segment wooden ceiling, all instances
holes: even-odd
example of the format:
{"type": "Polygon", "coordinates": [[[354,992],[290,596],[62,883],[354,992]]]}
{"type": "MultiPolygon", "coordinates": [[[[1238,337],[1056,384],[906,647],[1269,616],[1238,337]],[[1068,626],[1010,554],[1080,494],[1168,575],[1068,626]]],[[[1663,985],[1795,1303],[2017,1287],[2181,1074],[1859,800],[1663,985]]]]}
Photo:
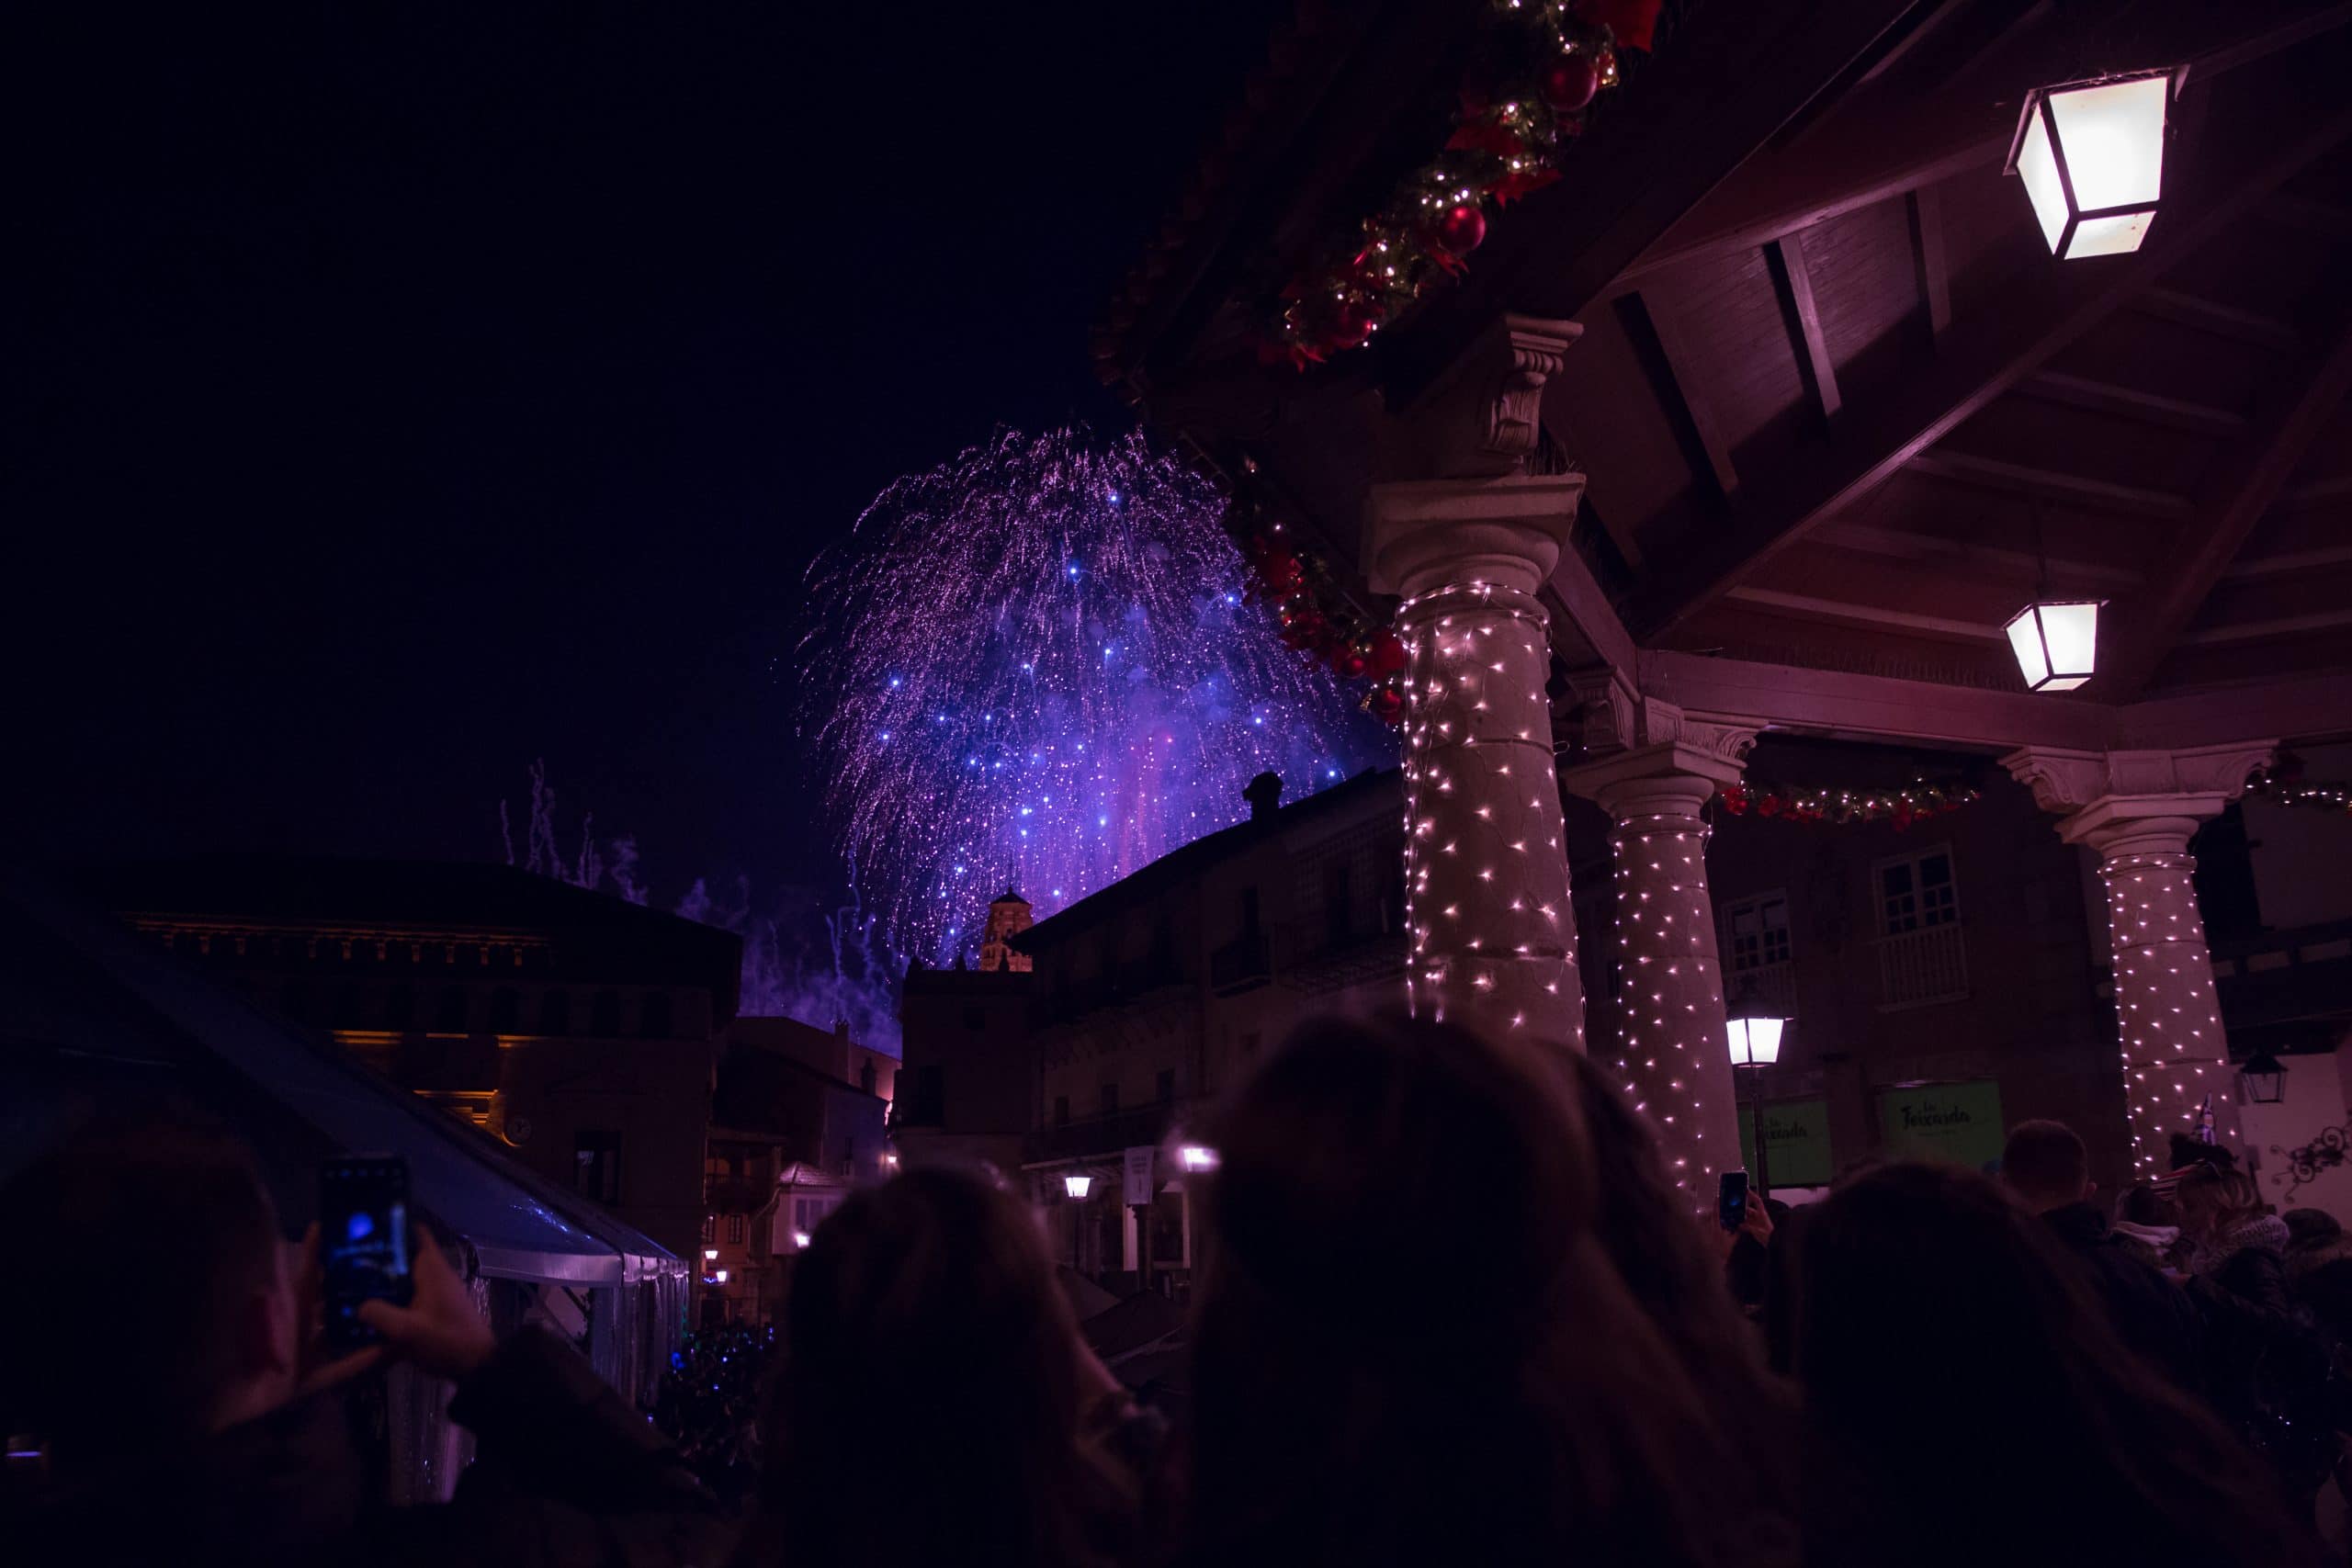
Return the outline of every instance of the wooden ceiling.
{"type": "Polygon", "coordinates": [[[1686,213],[1577,315],[1585,332],[1546,391],[1546,427],[1588,476],[1588,556],[1645,646],[1998,688],[2019,683],[2001,628],[2044,579],[2054,596],[2106,599],[2095,700],[2352,668],[2352,118],[2338,87],[2351,61],[2343,7],[2138,7],[2140,28],[2195,60],[2166,161],[2166,204],[2140,255],[2061,263],[2048,254],[2019,184],[1999,169],[2023,86],[2066,77],[2082,44],[2042,7],[1951,0],[1860,80],[1686,213]]]}
{"type": "Polygon", "coordinates": [[[1097,339],[1102,373],[1213,471],[1251,475],[1350,589],[1368,483],[1392,474],[1383,412],[1408,407],[1502,311],[1577,321],[1584,332],[1544,391],[1546,433],[1589,479],[1575,556],[1555,579],[1555,641],[1570,666],[1718,652],[1717,666],[1848,671],[1995,692],[2022,690],[2001,628],[2044,579],[2056,595],[2104,598],[2098,676],[2080,692],[2036,704],[2124,703],[2246,684],[2351,694],[2352,533],[2352,2],[2335,0],[1808,0],[1804,5],[1683,5],[1659,53],[1571,152],[1562,181],[1498,217],[1465,276],[1382,332],[1373,347],[1304,374],[1258,362],[1258,324],[1317,235],[1342,230],[1408,159],[1399,104],[1450,98],[1476,9],[1454,0],[1368,0],[1360,7],[1310,7],[1121,295],[1097,339]],[[2025,89],[2117,68],[2190,62],[2166,157],[2165,206],[2137,255],[2060,263],[2047,253],[2019,183],[2000,172],[2025,89]]]}

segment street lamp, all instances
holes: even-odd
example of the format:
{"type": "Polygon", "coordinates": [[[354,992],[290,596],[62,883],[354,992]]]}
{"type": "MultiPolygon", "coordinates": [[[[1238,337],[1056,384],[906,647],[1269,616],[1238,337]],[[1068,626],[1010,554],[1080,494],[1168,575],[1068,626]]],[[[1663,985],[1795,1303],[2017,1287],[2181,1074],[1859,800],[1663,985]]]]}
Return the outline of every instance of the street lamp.
{"type": "Polygon", "coordinates": [[[1769,1194],[1770,1185],[1761,1068],[1775,1063],[1787,1020],[1754,1004],[1741,1004],[1731,1009],[1726,1026],[1730,1055],[1736,1077],[1746,1068],[1752,1092],[1750,1101],[1756,1168],[1752,1184],[1754,1201],[1762,1202],[1769,1194]]]}
{"type": "Polygon", "coordinates": [[[2161,200],[2163,154],[2168,112],[2188,73],[2183,65],[2035,88],[2028,94],[2005,171],[2021,177],[2041,230],[2054,255],[2062,259],[2124,254],[2138,250],[2161,200]]]}
{"type": "Polygon", "coordinates": [[[2095,671],[2097,624],[2101,601],[2055,602],[2038,601],[2026,605],[2007,624],[2007,634],[2030,690],[2057,692],[2076,689],[2090,679],[2095,671]]]}
{"type": "Polygon", "coordinates": [[[2287,1069],[2267,1051],[2258,1051],[2243,1064],[2241,1070],[2245,1082],[2246,1099],[2250,1103],[2273,1104],[2280,1102],[2283,1095],[2283,1081],[2287,1069]]]}
{"type": "Polygon", "coordinates": [[[1182,1168],[1188,1172],[1204,1172],[1216,1170],[1220,1162],[1216,1151],[1205,1145],[1189,1144],[1181,1146],[1179,1156],[1182,1168]]]}
{"type": "Polygon", "coordinates": [[[1080,1173],[1066,1174],[1063,1180],[1066,1194],[1070,1200],[1082,1201],[1089,1196],[1094,1179],[1091,1175],[1080,1173]]]}

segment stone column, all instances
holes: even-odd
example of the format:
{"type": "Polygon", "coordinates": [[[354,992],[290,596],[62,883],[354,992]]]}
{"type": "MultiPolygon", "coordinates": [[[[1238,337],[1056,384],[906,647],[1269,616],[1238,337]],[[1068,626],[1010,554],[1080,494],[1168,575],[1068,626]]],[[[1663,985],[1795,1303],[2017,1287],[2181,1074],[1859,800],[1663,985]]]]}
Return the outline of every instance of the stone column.
{"type": "Polygon", "coordinates": [[[2097,851],[2107,894],[2120,1046],[2135,1179],[2148,1179],[2170,1168],[2169,1141],[2175,1133],[2202,1134],[2234,1148],[2240,1139],[2227,1044],[2193,883],[2188,842],[2198,827],[2242,792],[2249,774],[2273,759],[2276,742],[2256,741],[2188,750],[2086,752],[2029,747],[2001,759],[2011,773],[2032,789],[2043,809],[2065,813],[2059,826],[2064,839],[2097,851]]]}
{"type": "Polygon", "coordinates": [[[1552,764],[1552,724],[1545,687],[1551,664],[1546,615],[1535,595],[1550,576],[1576,512],[1584,479],[1572,475],[1388,483],[1372,488],[1368,562],[1374,589],[1403,595],[1396,624],[1408,655],[1406,749],[1408,996],[1416,1014],[1582,1049],[1583,1016],[1561,811],[1552,764]]]}
{"type": "Polygon", "coordinates": [[[1621,989],[1616,1031],[1605,1052],[1627,1094],[1657,1124],[1671,1174],[1697,1209],[1712,1203],[1719,1173],[1740,1167],[1738,1085],[1729,1058],[1717,935],[1704,858],[1710,829],[1702,810],[1719,787],[1739,780],[1754,728],[1693,721],[1668,704],[1631,698],[1621,687],[1605,692],[1605,722],[1589,722],[1600,709],[1587,688],[1588,739],[1602,754],[1560,773],[1564,787],[1601,806],[1614,822],[1615,934],[1621,989]]]}

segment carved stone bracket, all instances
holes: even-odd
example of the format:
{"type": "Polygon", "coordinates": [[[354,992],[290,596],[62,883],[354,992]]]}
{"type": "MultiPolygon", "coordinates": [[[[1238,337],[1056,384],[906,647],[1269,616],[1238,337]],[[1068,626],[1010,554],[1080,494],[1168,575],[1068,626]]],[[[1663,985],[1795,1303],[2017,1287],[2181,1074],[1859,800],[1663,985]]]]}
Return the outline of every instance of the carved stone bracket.
{"type": "Polygon", "coordinates": [[[1540,442],[1542,393],[1547,379],[1561,370],[1566,351],[1582,332],[1577,323],[1505,313],[1496,317],[1444,373],[1399,413],[1382,448],[1396,460],[1385,478],[1492,477],[1522,472],[1540,442]]]}

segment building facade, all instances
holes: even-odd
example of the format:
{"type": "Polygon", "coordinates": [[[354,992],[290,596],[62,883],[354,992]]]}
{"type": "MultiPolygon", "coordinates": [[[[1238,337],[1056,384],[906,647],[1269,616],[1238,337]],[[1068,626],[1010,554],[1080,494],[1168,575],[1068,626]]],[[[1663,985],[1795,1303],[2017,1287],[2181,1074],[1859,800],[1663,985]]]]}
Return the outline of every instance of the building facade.
{"type": "Polygon", "coordinates": [[[495,1139],[512,1157],[612,1213],[684,1260],[699,1253],[705,1147],[719,1032],[735,1012],[741,954],[732,934],[506,867],[243,856],[211,857],[119,868],[94,878],[102,898],[134,929],[199,964],[264,1010],[331,1040],[364,1064],[495,1139]]]}

